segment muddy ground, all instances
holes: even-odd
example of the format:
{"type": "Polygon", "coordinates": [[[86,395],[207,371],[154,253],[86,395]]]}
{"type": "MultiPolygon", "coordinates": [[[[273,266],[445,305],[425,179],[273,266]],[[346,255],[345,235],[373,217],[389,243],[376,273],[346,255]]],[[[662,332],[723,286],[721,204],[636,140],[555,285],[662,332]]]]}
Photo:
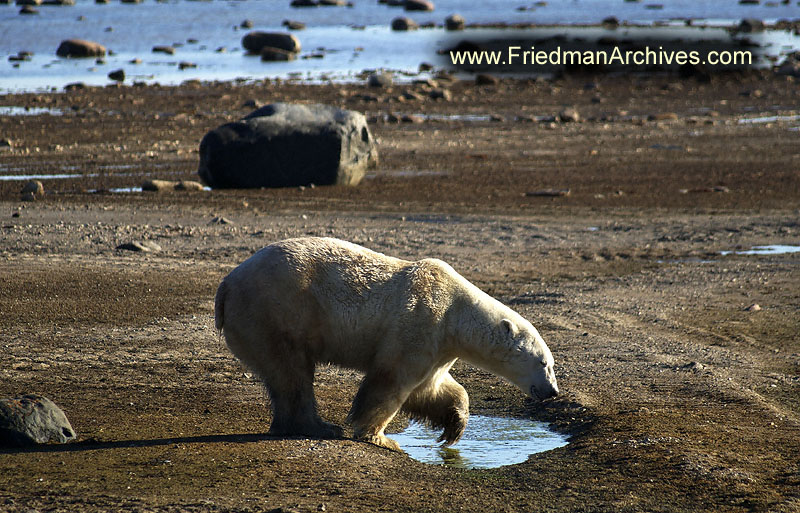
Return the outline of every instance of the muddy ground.
{"type": "MultiPolygon", "coordinates": [[[[0,511],[10,511],[468,511],[800,511],[800,255],[721,255],[765,244],[800,245],[800,158],[797,149],[800,86],[784,77],[755,73],[715,78],[709,83],[669,76],[581,76],[552,81],[505,81],[491,86],[442,82],[453,94],[451,102],[426,99],[428,85],[396,86],[389,91],[337,85],[187,83],[179,87],[116,87],[0,97],[0,105],[57,109],[60,115],[0,116],[1,174],[78,174],[76,178],[43,180],[48,193],[33,202],[20,202],[21,181],[0,181],[0,346],[0,397],[37,391],[62,405],[80,439],[71,445],[0,451],[0,511]],[[537,418],[572,437],[568,446],[531,457],[526,463],[486,470],[460,470],[423,464],[397,453],[349,440],[276,439],[265,435],[271,417],[259,384],[232,357],[213,328],[213,294],[222,276],[257,249],[277,239],[308,234],[338,236],[404,258],[438,257],[534,322],[553,351],[562,396],[537,404],[498,377],[460,363],[453,373],[470,393],[472,413],[537,418]],[[380,144],[381,162],[358,187],[168,193],[112,192],[115,188],[138,186],[144,178],[195,179],[198,141],[207,130],[249,113],[248,99],[260,104],[278,100],[333,103],[367,113],[380,144]],[[154,240],[163,250],[147,254],[116,250],[119,243],[154,240]],[[579,110],[581,122],[548,121],[567,105],[579,110]],[[386,123],[388,115],[418,114],[419,123],[386,123]],[[562,198],[525,195],[542,189],[570,189],[562,198]],[[420,100],[398,101],[405,90],[419,92],[420,100]],[[784,117],[760,123],[741,123],[741,118],[784,117]],[[476,114],[474,121],[447,116],[476,114]]],[[[355,372],[320,367],[316,391],[324,417],[342,424],[359,379],[355,372]]]]}

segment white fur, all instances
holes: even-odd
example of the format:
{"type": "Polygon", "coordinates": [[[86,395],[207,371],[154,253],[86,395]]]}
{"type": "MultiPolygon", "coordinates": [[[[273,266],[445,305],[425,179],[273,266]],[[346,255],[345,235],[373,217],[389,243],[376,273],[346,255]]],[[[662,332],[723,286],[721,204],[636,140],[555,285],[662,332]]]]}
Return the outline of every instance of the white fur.
{"type": "Polygon", "coordinates": [[[458,440],[466,423],[468,404],[464,389],[453,380],[448,371],[458,357],[511,381],[533,397],[546,398],[558,394],[551,353],[534,326],[509,308],[481,291],[443,262],[434,258],[411,262],[384,255],[348,242],[329,238],[288,239],[262,249],[230,273],[221,283],[216,300],[216,326],[223,331],[231,351],[260,375],[272,397],[274,416],[271,432],[337,436],[341,430],[322,421],[316,414],[311,387],[315,363],[331,363],[365,372],[365,378],[349,416],[357,437],[394,449],[397,445],[383,436],[383,429],[400,408],[445,430],[443,437],[448,444],[458,440]]]}

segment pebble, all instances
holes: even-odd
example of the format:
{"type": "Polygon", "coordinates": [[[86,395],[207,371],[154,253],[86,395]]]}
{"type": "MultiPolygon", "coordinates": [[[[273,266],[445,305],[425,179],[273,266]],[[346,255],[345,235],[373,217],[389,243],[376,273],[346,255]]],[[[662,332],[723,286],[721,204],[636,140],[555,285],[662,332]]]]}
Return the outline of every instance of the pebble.
{"type": "Polygon", "coordinates": [[[158,252],[162,250],[161,246],[156,243],[152,241],[134,241],[132,242],[124,243],[117,246],[115,249],[120,250],[124,250],[136,252],[158,252]]]}
{"type": "Polygon", "coordinates": [[[753,303],[744,309],[745,311],[752,312],[756,312],[762,310],[762,309],[759,304],[753,303]]]}

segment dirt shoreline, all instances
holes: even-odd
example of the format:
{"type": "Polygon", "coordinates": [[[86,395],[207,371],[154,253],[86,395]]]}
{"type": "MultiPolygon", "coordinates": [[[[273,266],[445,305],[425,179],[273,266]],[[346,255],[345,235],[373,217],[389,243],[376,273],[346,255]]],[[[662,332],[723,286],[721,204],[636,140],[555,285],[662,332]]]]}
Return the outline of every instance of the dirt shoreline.
{"type": "MultiPolygon", "coordinates": [[[[359,86],[189,84],[178,87],[104,88],[49,94],[3,95],[0,104],[59,109],[61,115],[0,116],[0,136],[12,144],[0,153],[2,174],[80,174],[72,179],[45,180],[46,196],[33,202],[19,201],[20,181],[0,181],[2,228],[0,398],[30,391],[47,395],[64,408],[79,436],[78,443],[29,451],[0,450],[0,511],[269,511],[273,509],[308,511],[797,511],[800,507],[800,377],[800,279],[798,254],[756,256],[720,253],[765,244],[800,245],[800,176],[796,149],[799,88],[784,77],[754,72],[713,78],[711,84],[671,76],[571,77],[554,82],[505,80],[485,87],[463,82],[434,84],[451,90],[452,101],[429,100],[425,83],[378,91],[359,86]],[[229,353],[213,329],[213,293],[222,276],[258,248],[276,239],[307,234],[341,237],[399,257],[441,257],[475,283],[534,322],[554,352],[562,397],[536,404],[497,377],[460,363],[453,374],[470,393],[472,413],[537,418],[572,436],[568,446],[533,456],[525,463],[488,470],[461,470],[432,466],[352,440],[275,439],[263,435],[270,418],[261,389],[229,353]],[[249,113],[246,100],[332,103],[365,112],[380,143],[381,163],[359,187],[169,193],[113,193],[112,188],[138,186],[144,178],[196,179],[197,147],[205,131],[249,113]],[[162,251],[141,254],[113,249],[136,239],[157,241],[162,251]],[[581,122],[541,121],[568,106],[579,110],[581,122]],[[540,197],[526,193],[549,189],[571,189],[567,197],[540,197]],[[416,114],[419,122],[387,123],[389,114],[416,114]],[[407,88],[423,99],[398,101],[407,88]],[[773,121],[742,123],[741,119],[779,116],[773,121]],[[451,116],[481,115],[475,122],[451,116]],[[233,223],[211,223],[219,215],[233,223]]],[[[342,424],[359,379],[353,372],[321,367],[316,388],[322,413],[328,419],[342,424]]]]}

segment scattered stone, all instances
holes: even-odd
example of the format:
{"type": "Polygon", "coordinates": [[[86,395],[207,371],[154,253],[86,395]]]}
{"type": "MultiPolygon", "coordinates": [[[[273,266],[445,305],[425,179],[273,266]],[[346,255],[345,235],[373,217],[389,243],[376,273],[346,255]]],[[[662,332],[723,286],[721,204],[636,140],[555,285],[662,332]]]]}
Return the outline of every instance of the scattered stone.
{"type": "Polygon", "coordinates": [[[137,252],[159,252],[162,250],[161,246],[156,243],[152,241],[136,241],[132,242],[126,243],[117,246],[115,249],[118,250],[123,250],[137,252]]]}
{"type": "Polygon", "coordinates": [[[368,87],[381,88],[387,88],[393,86],[393,79],[391,73],[383,72],[377,72],[369,75],[367,81],[368,87]]]}
{"type": "Polygon", "coordinates": [[[15,2],[17,6],[39,6],[42,4],[42,0],[16,0],[16,2],[15,2]]]}
{"type": "Polygon", "coordinates": [[[348,1],[344,0],[319,0],[319,6],[346,6],[348,1]]]}
{"type": "Polygon", "coordinates": [[[290,20],[284,20],[282,23],[283,26],[287,27],[287,29],[292,30],[304,30],[307,26],[303,23],[298,21],[290,20]]]}
{"type": "Polygon", "coordinates": [[[39,11],[35,8],[34,7],[29,5],[25,5],[20,9],[19,14],[22,15],[35,15],[39,14],[39,11]]]}
{"type": "Polygon", "coordinates": [[[758,19],[752,18],[746,18],[741,20],[741,21],[737,28],[739,32],[751,33],[756,32],[763,32],[765,29],[765,25],[763,21],[758,19]]]}
{"type": "Polygon", "coordinates": [[[393,19],[391,23],[391,29],[395,31],[405,31],[416,30],[420,27],[415,21],[409,18],[405,17],[398,17],[393,19]]]}
{"type": "Polygon", "coordinates": [[[317,0],[293,0],[290,4],[291,7],[315,7],[319,6],[319,4],[317,0]]]}
{"type": "Polygon", "coordinates": [[[154,53],[163,53],[169,55],[174,55],[175,53],[175,48],[171,46],[161,45],[157,46],[153,46],[152,51],[154,53]]]}
{"type": "Polygon", "coordinates": [[[650,121],[672,121],[678,119],[678,115],[673,112],[667,112],[665,113],[657,113],[648,115],[647,119],[650,121]]]}
{"type": "Polygon", "coordinates": [[[425,72],[430,71],[434,69],[434,65],[430,63],[426,62],[421,62],[418,68],[420,72],[425,72]]]}
{"type": "Polygon", "coordinates": [[[119,82],[123,82],[124,81],[126,76],[125,73],[124,69],[117,69],[119,70],[110,71],[112,72],[108,73],[108,78],[115,81],[119,82]]]}
{"type": "Polygon", "coordinates": [[[744,309],[745,311],[750,312],[756,312],[762,310],[762,309],[759,304],[753,303],[744,309]]]}
{"type": "Polygon", "coordinates": [[[20,192],[24,195],[27,194],[33,194],[34,198],[44,196],[45,192],[44,187],[42,182],[38,180],[30,180],[25,184],[20,192]]]}
{"type": "Polygon", "coordinates": [[[581,118],[578,112],[575,108],[568,107],[561,110],[558,115],[558,119],[562,122],[579,122],[581,118]]]}
{"type": "Polygon", "coordinates": [[[252,54],[261,54],[263,48],[268,47],[296,53],[301,51],[301,47],[300,42],[296,36],[288,33],[255,31],[249,33],[243,37],[242,42],[243,48],[252,54]]]}
{"type": "Polygon", "coordinates": [[[202,183],[196,181],[192,181],[186,180],[188,181],[180,181],[174,186],[174,190],[179,191],[203,191],[204,187],[202,183]]]}
{"type": "Polygon", "coordinates": [[[407,11],[433,11],[435,7],[432,1],[425,0],[405,0],[403,7],[407,11]]]}
{"type": "Polygon", "coordinates": [[[134,65],[138,65],[142,63],[142,60],[138,58],[135,58],[131,60],[130,59],[129,63],[134,65]]]}
{"type": "Polygon", "coordinates": [[[475,85],[495,85],[499,83],[499,79],[493,75],[487,74],[478,74],[475,78],[475,85]]]}
{"type": "Polygon", "coordinates": [[[525,193],[525,196],[532,197],[564,197],[570,195],[570,189],[542,189],[544,190],[530,191],[525,193]]]}
{"type": "Polygon", "coordinates": [[[368,166],[377,164],[378,155],[375,140],[369,131],[365,117],[360,113],[320,104],[307,105],[283,103],[274,103],[257,110],[239,121],[223,125],[207,133],[199,145],[200,161],[198,173],[204,183],[213,188],[295,187],[312,183],[319,185],[357,185],[363,177],[368,166]]]}
{"type": "Polygon", "coordinates": [[[495,122],[503,122],[505,121],[505,117],[501,115],[497,114],[491,114],[490,117],[490,121],[495,122]]]}
{"type": "Polygon", "coordinates": [[[693,361],[683,366],[684,369],[689,370],[695,372],[701,372],[706,369],[706,366],[699,362],[693,361]]]}
{"type": "Polygon", "coordinates": [[[32,394],[27,394],[11,398],[0,399],[0,446],[9,447],[28,446],[50,442],[65,443],[75,440],[76,434],[63,411],[50,400],[43,396],[32,394]]]}
{"type": "Polygon", "coordinates": [[[78,39],[70,39],[61,42],[55,54],[61,57],[78,58],[99,57],[105,56],[107,52],[105,47],[98,43],[90,41],[78,39]]]}
{"type": "Polygon", "coordinates": [[[424,122],[424,120],[421,116],[413,114],[404,114],[400,119],[401,122],[405,123],[420,124],[424,122]]]}
{"type": "Polygon", "coordinates": [[[618,27],[619,25],[619,21],[616,17],[612,16],[603,19],[602,22],[602,26],[609,29],[614,29],[618,27]]]}
{"type": "Polygon", "coordinates": [[[70,83],[64,86],[64,90],[69,92],[70,91],[83,90],[87,87],[85,83],[81,82],[73,82],[75,83],[70,83]]]}
{"type": "Polygon", "coordinates": [[[242,21],[240,25],[241,28],[249,29],[253,27],[254,26],[254,22],[252,20],[248,19],[242,21]]]}
{"type": "Polygon", "coordinates": [[[8,60],[11,62],[15,62],[30,61],[34,53],[26,51],[20,51],[15,55],[9,56],[8,60]]]}
{"type": "Polygon", "coordinates": [[[216,217],[215,217],[208,223],[211,224],[222,224],[220,225],[234,224],[234,222],[224,217],[220,216],[216,217]]]}
{"type": "Polygon", "coordinates": [[[432,99],[437,100],[452,101],[452,93],[447,89],[442,88],[438,88],[430,91],[428,96],[432,99]]]}
{"type": "Polygon", "coordinates": [[[408,90],[403,92],[401,96],[406,100],[411,101],[419,101],[424,100],[425,97],[421,94],[413,91],[408,91],[408,90]]]}
{"type": "Polygon", "coordinates": [[[462,15],[456,14],[452,14],[445,19],[445,29],[449,31],[459,31],[464,29],[466,24],[465,20],[462,15]]]}
{"type": "Polygon", "coordinates": [[[161,192],[171,190],[175,190],[177,182],[165,180],[152,179],[148,179],[143,182],[141,186],[142,190],[152,192],[161,192]]]}
{"type": "Polygon", "coordinates": [[[265,62],[290,61],[294,60],[297,54],[289,51],[278,48],[268,47],[263,47],[260,52],[261,60],[265,62]]]}
{"type": "Polygon", "coordinates": [[[0,150],[2,150],[9,149],[13,147],[13,143],[10,139],[2,138],[4,139],[0,139],[0,150]]]}
{"type": "Polygon", "coordinates": [[[179,70],[181,70],[197,68],[197,64],[192,62],[184,61],[183,61],[178,64],[179,70]]]}

